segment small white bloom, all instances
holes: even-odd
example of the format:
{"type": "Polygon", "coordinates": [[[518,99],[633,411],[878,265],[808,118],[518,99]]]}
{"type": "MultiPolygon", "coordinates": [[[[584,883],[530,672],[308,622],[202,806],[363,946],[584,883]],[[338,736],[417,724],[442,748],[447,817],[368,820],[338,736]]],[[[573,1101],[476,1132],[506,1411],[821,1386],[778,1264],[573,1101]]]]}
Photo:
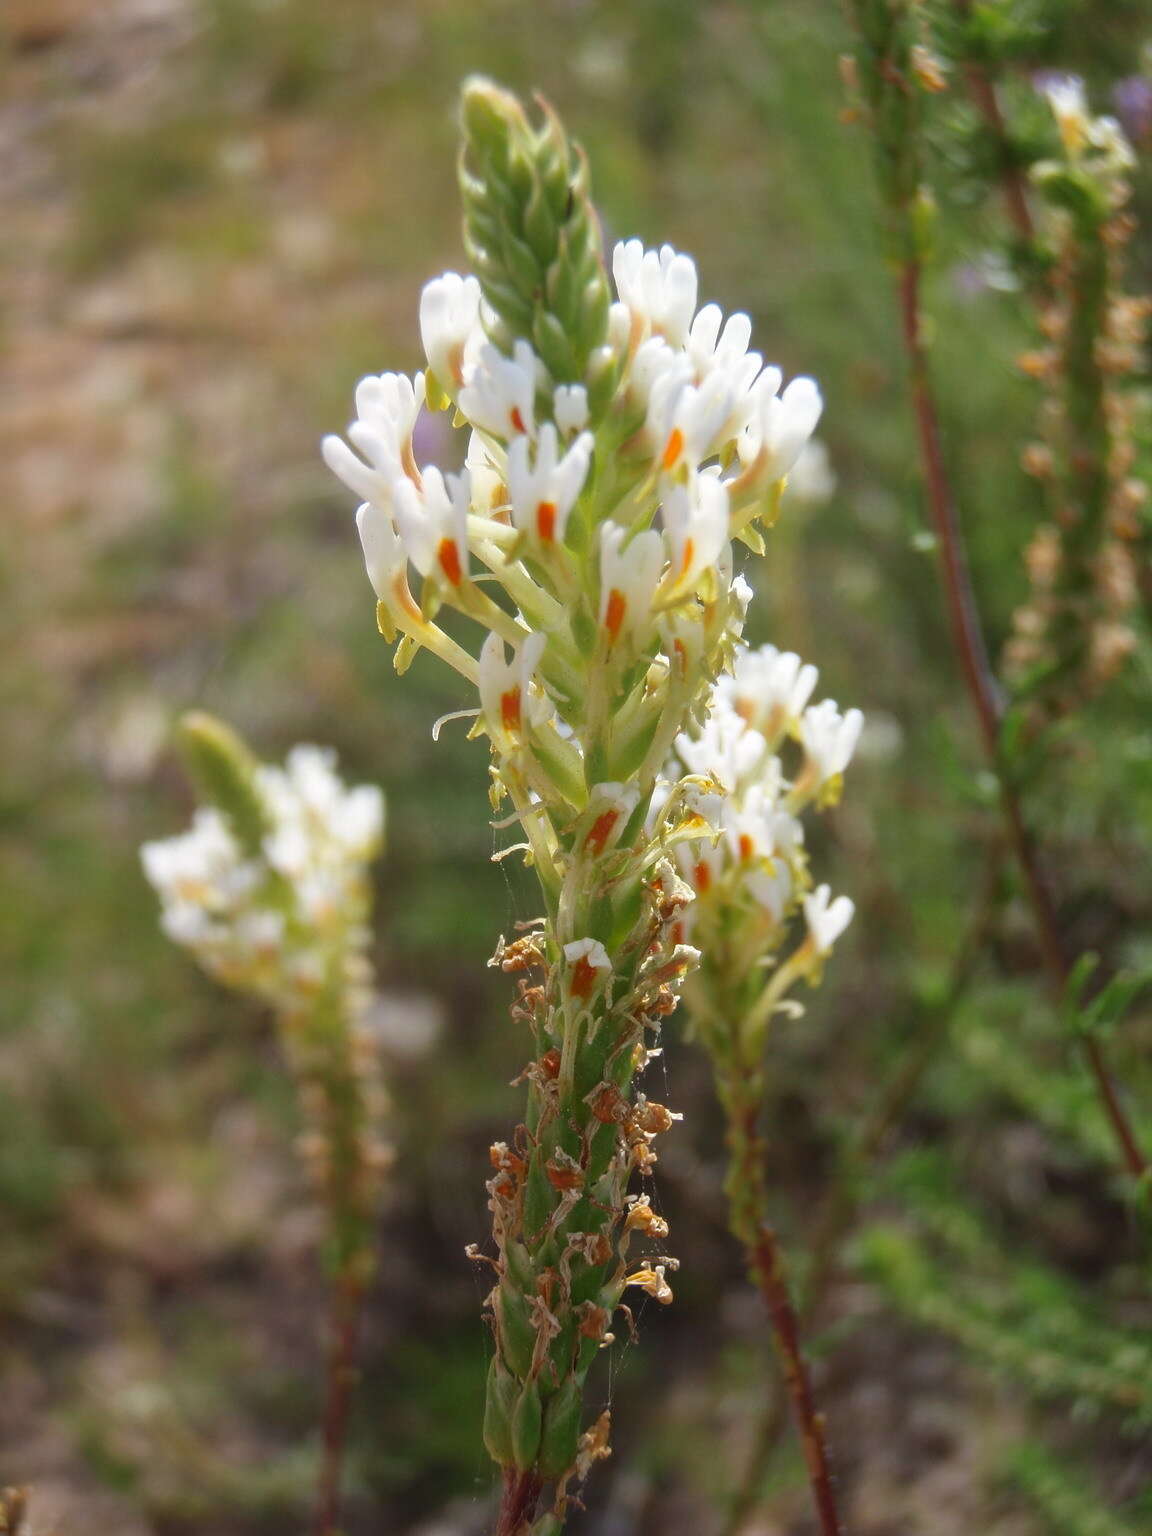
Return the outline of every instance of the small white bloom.
{"type": "Polygon", "coordinates": [[[669,602],[693,591],[703,571],[714,566],[729,542],[729,501],[727,489],[715,475],[694,475],[686,483],[674,485],[665,493],[662,504],[663,520],[670,564],[670,568],[658,594],[658,601],[669,602]]]}
{"type": "Polygon", "coordinates": [[[844,771],[850,762],[863,726],[863,715],[859,709],[850,709],[842,716],[834,700],[824,700],[820,704],[808,707],[801,718],[800,735],[802,744],[809,759],[818,769],[821,780],[825,781],[844,771]]]}
{"type": "Polygon", "coordinates": [[[652,620],[652,605],[664,560],[663,542],[660,533],[651,529],[643,531],[626,543],[629,531],[609,519],[601,525],[599,620],[614,644],[623,634],[637,639],[652,620]]]}
{"type": "Polygon", "coordinates": [[[532,459],[530,440],[522,435],[514,439],[508,449],[507,482],[515,525],[545,545],[563,542],[569,515],[587,477],[594,441],[591,433],[583,432],[564,455],[560,458],[557,429],[552,423],[543,423],[532,459]]]}
{"type": "Polygon", "coordinates": [[[811,438],[803,447],[788,473],[785,492],[789,502],[800,502],[810,506],[822,505],[831,499],[837,487],[837,477],[831,466],[827,446],[819,439],[811,438]]]}
{"type": "Polygon", "coordinates": [[[582,1000],[587,1000],[603,978],[612,972],[611,962],[602,943],[591,938],[583,938],[569,942],[564,947],[563,954],[571,968],[568,979],[568,989],[572,995],[582,1000]]]}
{"type": "Polygon", "coordinates": [[[748,349],[753,327],[750,318],[742,312],[733,313],[725,321],[719,305],[710,304],[703,307],[693,321],[686,343],[685,350],[693,366],[698,382],[713,372],[723,373],[736,397],[746,395],[763,368],[763,360],[760,354],[748,349]]]}
{"type": "Polygon", "coordinates": [[[566,437],[583,431],[588,421],[588,401],[586,388],[582,385],[562,384],[555,389],[553,397],[553,414],[556,426],[562,435],[566,437]]]}
{"type": "Polygon", "coordinates": [[[837,897],[834,901],[830,901],[830,886],[822,885],[803,899],[803,908],[810,941],[818,955],[827,954],[849,925],[854,915],[855,907],[851,899],[846,896],[837,897]]]}
{"type": "Polygon", "coordinates": [[[410,606],[412,601],[407,582],[408,555],[394,525],[391,515],[374,503],[366,502],[357,510],[356,523],[362,546],[367,573],[378,598],[390,606],[410,606]]]}
{"type": "Polygon", "coordinates": [[[395,515],[401,539],[412,562],[423,576],[437,575],[455,588],[468,576],[467,518],[470,507],[470,487],[467,473],[444,476],[435,466],[424,470],[422,490],[405,479],[396,486],[395,515]]]}
{"type": "Polygon", "coordinates": [[[390,373],[362,378],[355,392],[357,417],[348,428],[348,439],[363,457],[359,457],[339,436],[329,435],[321,441],[322,454],[329,468],[358,496],[385,509],[391,509],[396,482],[406,476],[419,479],[412,453],[412,434],[425,398],[425,378],[421,372],[411,379],[404,375],[390,373]]]}
{"type": "Polygon", "coordinates": [[[740,460],[747,470],[753,471],[767,483],[778,480],[787,475],[818,423],[822,410],[822,399],[817,385],[811,378],[794,378],[781,394],[777,394],[781,377],[778,369],[766,368],[751,390],[751,410],[748,422],[737,441],[740,460]]]}
{"type": "Polygon", "coordinates": [[[543,367],[527,340],[516,340],[512,358],[508,358],[490,343],[481,348],[479,363],[459,393],[459,409],[473,425],[506,442],[519,434],[531,435],[535,428],[535,394],[546,376],[543,367]]]}
{"type": "Polygon", "coordinates": [[[541,725],[551,712],[549,703],[535,684],[535,675],[546,644],[545,636],[538,633],[528,635],[520,645],[512,648],[511,660],[507,659],[504,641],[492,632],[486,639],[480,651],[478,683],[484,726],[493,743],[501,752],[510,753],[520,745],[526,727],[541,725]]]}
{"type": "Polygon", "coordinates": [[[696,267],[692,259],[666,244],[658,250],[645,250],[639,238],[615,245],[612,260],[612,270],[620,300],[627,306],[632,318],[633,336],[637,341],[652,333],[662,335],[676,347],[684,345],[696,308],[698,283],[696,267]]]}
{"type": "Polygon", "coordinates": [[[717,685],[718,691],[747,724],[773,742],[796,723],[805,708],[818,680],[818,671],[813,665],[803,663],[798,655],[766,645],[754,650],[742,648],[737,653],[733,675],[722,677],[717,685]]]}
{"type": "Polygon", "coordinates": [[[421,339],[430,368],[443,389],[460,388],[485,342],[480,316],[481,291],[478,279],[471,275],[464,277],[449,271],[426,284],[421,294],[419,312],[421,339]]]}
{"type": "Polygon", "coordinates": [[[742,424],[732,417],[737,400],[729,379],[720,371],[708,375],[700,385],[695,384],[691,364],[682,357],[675,367],[665,369],[655,381],[650,391],[647,418],[647,428],[654,457],[661,472],[669,476],[685,465],[692,469],[719,450],[742,424]]]}

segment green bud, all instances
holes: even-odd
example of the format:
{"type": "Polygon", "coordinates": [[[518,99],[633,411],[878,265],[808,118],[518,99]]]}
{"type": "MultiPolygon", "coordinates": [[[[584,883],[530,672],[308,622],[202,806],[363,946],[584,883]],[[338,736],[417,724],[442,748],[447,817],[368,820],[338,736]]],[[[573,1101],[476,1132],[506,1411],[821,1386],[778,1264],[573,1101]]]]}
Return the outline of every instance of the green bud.
{"type": "Polygon", "coordinates": [[[529,1380],[525,1385],[515,1406],[511,1421],[511,1440],[514,1464],[523,1469],[533,1468],[541,1445],[543,1414],[539,1388],[534,1380],[529,1380]]]}
{"type": "Polygon", "coordinates": [[[549,1402],[545,1410],[538,1462],[539,1469],[547,1478],[558,1478],[568,1471],[576,1460],[580,1431],[582,1400],[581,1385],[571,1376],[549,1402]]]}
{"type": "Polygon", "coordinates": [[[511,1421],[518,1388],[516,1380],[503,1366],[497,1356],[492,1359],[488,1375],[483,1434],[486,1449],[494,1461],[502,1465],[512,1464],[513,1458],[511,1421]]]}
{"type": "Polygon", "coordinates": [[[582,151],[570,142],[552,109],[541,101],[541,126],[534,127],[517,98],[485,79],[476,76],[464,85],[461,111],[462,143],[460,165],[465,245],[487,302],[496,318],[490,333],[493,343],[509,354],[516,339],[529,340],[556,382],[584,382],[592,372],[596,405],[609,397],[604,384],[610,370],[603,359],[611,294],[602,258],[599,225],[588,194],[587,164],[582,151]]]}
{"type": "Polygon", "coordinates": [[[264,838],[271,829],[270,821],[256,784],[258,761],[238,735],[221,721],[204,712],[195,711],[183,715],[178,727],[178,742],[188,773],[203,800],[217,809],[226,818],[235,837],[245,852],[252,856],[259,854],[264,838]]]}
{"type": "Polygon", "coordinates": [[[496,1321],[501,1352],[507,1364],[518,1377],[525,1377],[530,1369],[536,1341],[536,1333],[532,1325],[524,1296],[505,1283],[498,1288],[496,1299],[496,1321]]]}

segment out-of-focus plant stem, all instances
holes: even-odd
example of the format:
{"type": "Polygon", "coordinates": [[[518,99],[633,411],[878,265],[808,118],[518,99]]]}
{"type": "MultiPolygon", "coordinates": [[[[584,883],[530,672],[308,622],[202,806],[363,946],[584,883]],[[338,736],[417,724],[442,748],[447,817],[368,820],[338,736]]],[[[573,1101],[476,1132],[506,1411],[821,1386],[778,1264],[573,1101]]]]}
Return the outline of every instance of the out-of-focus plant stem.
{"type": "Polygon", "coordinates": [[[357,1374],[357,1356],[364,1287],[362,1279],[354,1269],[347,1269],[332,1282],[330,1298],[322,1458],[315,1524],[316,1536],[339,1536],[343,1467],[350,1407],[357,1374]]]}
{"type": "MultiPolygon", "coordinates": [[[[956,1010],[969,987],[980,952],[995,920],[1004,856],[1003,842],[997,837],[987,849],[978,904],[953,963],[949,983],[930,1020],[868,1114],[837,1178],[829,1187],[812,1221],[809,1262],[799,1308],[800,1326],[806,1330],[816,1323],[832,1282],[844,1241],[853,1228],[860,1201],[860,1175],[880,1157],[889,1139],[902,1120],[923,1077],[936,1058],[947,1036],[956,1010]]],[[[786,1424],[785,1398],[780,1392],[770,1398],[758,1426],[746,1469],[724,1525],[721,1536],[738,1536],[758,1505],[761,1488],[786,1424]]]]}
{"type": "MultiPolygon", "coordinates": [[[[909,390],[930,514],[936,540],[953,648],[976,715],[986,759],[997,780],[1002,816],[1034,919],[1050,990],[1057,1003],[1063,996],[1072,965],[1058,922],[1055,900],[1023,813],[1018,791],[1002,751],[1003,708],[974,597],[966,550],[943,453],[938,413],[924,340],[921,299],[924,210],[920,176],[918,84],[914,65],[915,17],[909,0],[850,0],[849,9],[860,39],[857,61],[859,81],[876,143],[878,177],[897,281],[901,339],[909,370],[909,390]]],[[[1119,1097],[1098,1039],[1082,1034],[1081,1049],[1125,1167],[1136,1181],[1145,1180],[1148,1166],[1119,1097]]]]}

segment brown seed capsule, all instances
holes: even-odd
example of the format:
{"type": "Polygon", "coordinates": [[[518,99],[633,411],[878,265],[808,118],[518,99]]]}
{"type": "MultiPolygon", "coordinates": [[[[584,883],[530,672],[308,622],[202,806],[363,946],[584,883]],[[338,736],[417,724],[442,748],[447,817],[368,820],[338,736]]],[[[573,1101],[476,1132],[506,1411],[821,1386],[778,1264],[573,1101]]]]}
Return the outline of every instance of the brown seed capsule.
{"type": "Polygon", "coordinates": [[[545,1172],[550,1184],[560,1192],[583,1188],[584,1179],[583,1170],[571,1159],[559,1153],[558,1158],[545,1163],[545,1172]]]}
{"type": "Polygon", "coordinates": [[[555,1080],[559,1074],[561,1063],[561,1052],[556,1048],[551,1048],[540,1058],[539,1063],[540,1070],[543,1076],[550,1080],[555,1080]]]}

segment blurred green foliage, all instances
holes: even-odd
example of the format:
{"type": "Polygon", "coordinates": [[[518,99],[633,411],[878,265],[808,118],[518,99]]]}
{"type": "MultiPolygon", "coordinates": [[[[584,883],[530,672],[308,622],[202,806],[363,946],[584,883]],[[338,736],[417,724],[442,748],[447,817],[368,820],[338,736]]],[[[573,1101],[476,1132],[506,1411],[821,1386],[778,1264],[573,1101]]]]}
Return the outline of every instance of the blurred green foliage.
{"type": "MultiPolygon", "coordinates": [[[[165,735],[171,719],[198,703],[238,723],[265,758],[304,738],[336,745],[349,779],[377,779],[390,796],[390,850],[379,872],[379,967],[401,1020],[440,1016],[439,1035],[398,1027],[386,1040],[400,1148],[365,1352],[350,1530],[402,1529],[488,1487],[478,1436],[485,1349],[463,1243],[483,1236],[486,1144],[509,1131],[526,1045],[507,1018],[508,980],[484,968],[498,932],[534,915],[522,871],[490,862],[485,749],[452,723],[433,745],[431,723],[461,703],[453,680],[424,657],[398,682],[376,629],[346,496],[318,467],[318,436],[343,426],[358,375],[417,363],[416,295],[426,276],[461,263],[453,114],[459,78],[475,70],[550,97],[588,150],[607,241],[633,233],[695,254],[705,297],[749,312],[768,358],[820,379],[838,492],[826,509],[790,505],[760,568],[752,632],[819,664],[827,691],[874,722],[821,862],[858,903],[858,924],[804,1021],[781,1028],[773,1049],[771,1154],[785,1239],[803,1253],[813,1206],[842,1178],[864,1202],[842,1298],[829,1312],[827,1405],[857,1531],[903,1530],[1109,1533],[1140,1529],[1138,1446],[1116,1426],[1146,1411],[1147,1253],[1114,1180],[1107,1134],[1064,1032],[1035,987],[1035,942],[1011,874],[1000,877],[990,928],[920,1091],[892,1136],[905,1157],[875,1181],[845,1151],[945,994],[997,822],[947,640],[907,415],[866,142],[840,115],[844,23],[835,4],[548,0],[530,13],[507,2],[180,0],[146,24],[126,5],[62,7],[59,33],[32,46],[11,26],[5,65],[17,171],[0,192],[11,237],[0,254],[0,326],[10,380],[0,422],[13,479],[0,571],[0,678],[0,1212],[0,1389],[7,1413],[0,1481],[38,1481],[61,1501],[60,1529],[254,1536],[300,1520],[318,1392],[320,1282],[307,1196],[291,1155],[296,1116],[265,1021],[214,991],[160,936],[134,850],[183,821],[189,801],[165,735]],[[905,1395],[959,1406],[944,1449],[917,1450],[913,1409],[893,1403],[881,1426],[852,1395],[894,1372],[901,1351],[945,1348],[943,1377],[905,1395]],[[916,1511],[881,1471],[895,1442],[918,1476],[941,1458],[971,1472],[951,1513],[916,1511]],[[989,1422],[1024,1448],[1009,1469],[985,1447],[989,1422]],[[1100,1372],[1136,1393],[1113,1414],[1100,1372]],[[1068,1488],[1066,1445],[1084,1477],[1068,1488]]],[[[644,1317],[642,1346],[617,1345],[604,1390],[617,1406],[617,1473],[596,1492],[637,1529],[708,1529],[761,1398],[760,1328],[716,1219],[721,1162],[703,1072],[670,1028],[665,1097],[688,1117],[656,1187],[685,1264],[674,1310],[644,1317]],[[724,1331],[746,1345],[736,1365],[717,1365],[724,1331]]],[[[956,158],[951,94],[931,123],[941,201],[929,298],[947,441],[984,614],[997,652],[1026,589],[1021,553],[1039,509],[1017,456],[1033,430],[1036,390],[1013,366],[1032,338],[1021,296],[1002,280],[1000,217],[972,188],[980,144],[956,158]]],[[[1152,661],[1146,641],[1121,680],[1055,741],[1027,786],[1075,949],[1099,952],[1104,976],[1152,959],[1152,661]]],[[[1022,65],[1080,69],[1103,104],[1117,73],[1134,74],[1142,6],[1077,0],[1060,24],[1019,38],[1022,65]]],[[[1152,1145],[1151,1016],[1139,999],[1109,1047],[1152,1145]]],[[[797,1463],[771,1480],[773,1510],[799,1510],[797,1463]]],[[[977,6],[991,32],[1022,6],[977,6]]]]}

